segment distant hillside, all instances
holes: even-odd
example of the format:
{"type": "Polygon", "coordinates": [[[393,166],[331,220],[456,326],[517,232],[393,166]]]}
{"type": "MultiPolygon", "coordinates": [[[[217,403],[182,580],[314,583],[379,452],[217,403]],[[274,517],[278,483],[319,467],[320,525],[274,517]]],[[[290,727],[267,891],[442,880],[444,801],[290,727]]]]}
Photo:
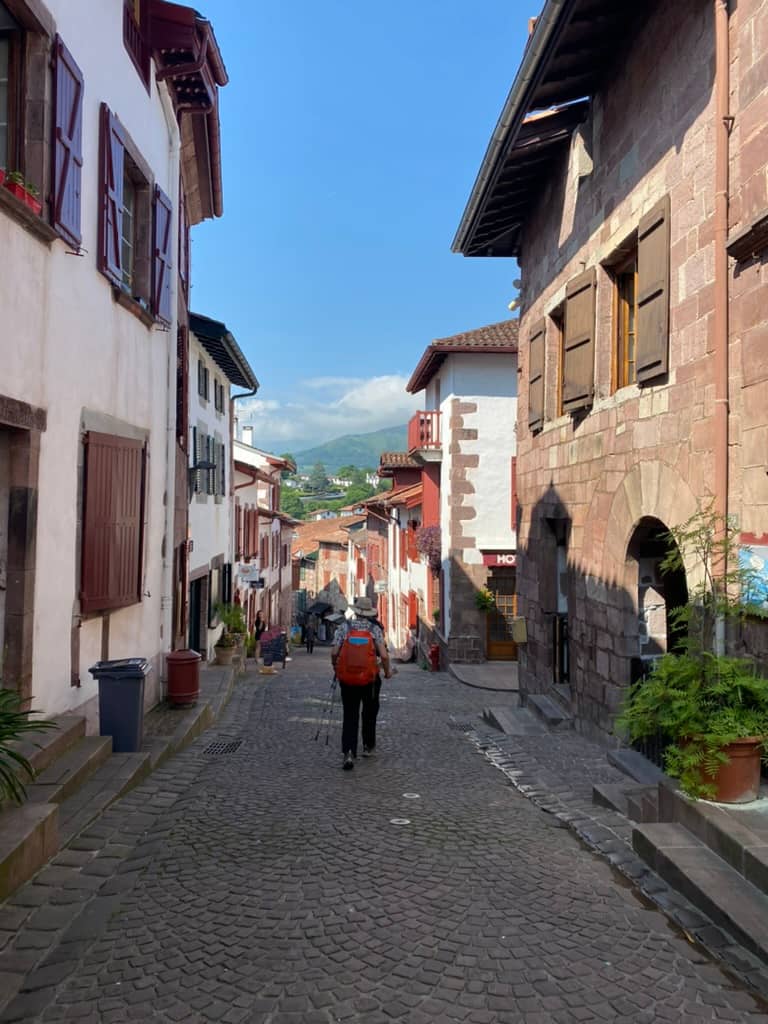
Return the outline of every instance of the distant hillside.
{"type": "Polygon", "coordinates": [[[342,466],[353,465],[359,468],[369,467],[375,470],[378,466],[380,454],[385,451],[405,451],[407,440],[407,425],[386,428],[366,434],[346,435],[307,450],[294,452],[299,473],[309,471],[318,462],[323,464],[327,472],[333,474],[342,466]]]}

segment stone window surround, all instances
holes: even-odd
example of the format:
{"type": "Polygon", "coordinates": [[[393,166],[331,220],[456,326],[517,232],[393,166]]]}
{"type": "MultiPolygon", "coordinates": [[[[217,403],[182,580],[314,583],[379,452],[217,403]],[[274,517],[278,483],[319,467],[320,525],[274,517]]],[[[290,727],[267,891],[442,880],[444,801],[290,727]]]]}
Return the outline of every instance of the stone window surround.
{"type": "Polygon", "coordinates": [[[18,691],[26,705],[32,697],[32,682],[38,483],[40,439],[47,426],[47,411],[0,394],[0,426],[11,429],[10,458],[7,589],[3,641],[5,652],[3,672],[3,685],[18,691]]]}

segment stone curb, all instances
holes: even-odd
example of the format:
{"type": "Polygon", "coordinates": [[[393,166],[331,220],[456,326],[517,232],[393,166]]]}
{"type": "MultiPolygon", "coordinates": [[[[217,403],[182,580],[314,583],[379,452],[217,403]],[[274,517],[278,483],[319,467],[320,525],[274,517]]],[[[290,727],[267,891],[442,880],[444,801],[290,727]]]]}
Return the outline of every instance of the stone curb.
{"type": "Polygon", "coordinates": [[[567,802],[557,793],[553,773],[543,773],[536,761],[524,752],[505,748],[493,736],[473,731],[467,736],[491,764],[502,772],[520,794],[547,813],[551,814],[577,835],[590,849],[605,859],[680,930],[691,943],[699,946],[725,970],[762,998],[768,998],[768,966],[742,946],[657,875],[633,850],[631,837],[633,824],[620,813],[575,799],[566,784],[562,783],[563,795],[568,794],[567,802]]]}

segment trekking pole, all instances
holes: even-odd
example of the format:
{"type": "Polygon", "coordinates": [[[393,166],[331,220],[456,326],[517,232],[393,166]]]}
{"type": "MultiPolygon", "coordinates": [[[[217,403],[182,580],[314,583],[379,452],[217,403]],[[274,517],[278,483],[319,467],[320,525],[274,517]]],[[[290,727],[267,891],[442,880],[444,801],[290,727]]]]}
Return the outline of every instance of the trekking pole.
{"type": "Polygon", "coordinates": [[[331,686],[327,695],[324,701],[314,739],[316,742],[318,739],[326,717],[328,715],[335,683],[335,678],[331,681],[331,686]]]}
{"type": "Polygon", "coordinates": [[[330,731],[333,714],[336,688],[336,679],[335,674],[332,683],[330,712],[328,717],[328,721],[326,734],[325,745],[329,744],[330,731]]]}

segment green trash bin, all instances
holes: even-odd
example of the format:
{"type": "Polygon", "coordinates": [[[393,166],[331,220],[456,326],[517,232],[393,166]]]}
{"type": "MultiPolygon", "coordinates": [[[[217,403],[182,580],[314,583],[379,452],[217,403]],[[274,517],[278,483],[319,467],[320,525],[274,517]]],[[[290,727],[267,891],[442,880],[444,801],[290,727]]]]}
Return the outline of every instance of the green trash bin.
{"type": "Polygon", "coordinates": [[[151,668],[149,661],[144,658],[129,658],[109,661],[100,661],[88,670],[99,684],[99,703],[100,735],[113,737],[113,752],[135,752],[140,749],[143,737],[143,717],[145,680],[151,668]]]}

